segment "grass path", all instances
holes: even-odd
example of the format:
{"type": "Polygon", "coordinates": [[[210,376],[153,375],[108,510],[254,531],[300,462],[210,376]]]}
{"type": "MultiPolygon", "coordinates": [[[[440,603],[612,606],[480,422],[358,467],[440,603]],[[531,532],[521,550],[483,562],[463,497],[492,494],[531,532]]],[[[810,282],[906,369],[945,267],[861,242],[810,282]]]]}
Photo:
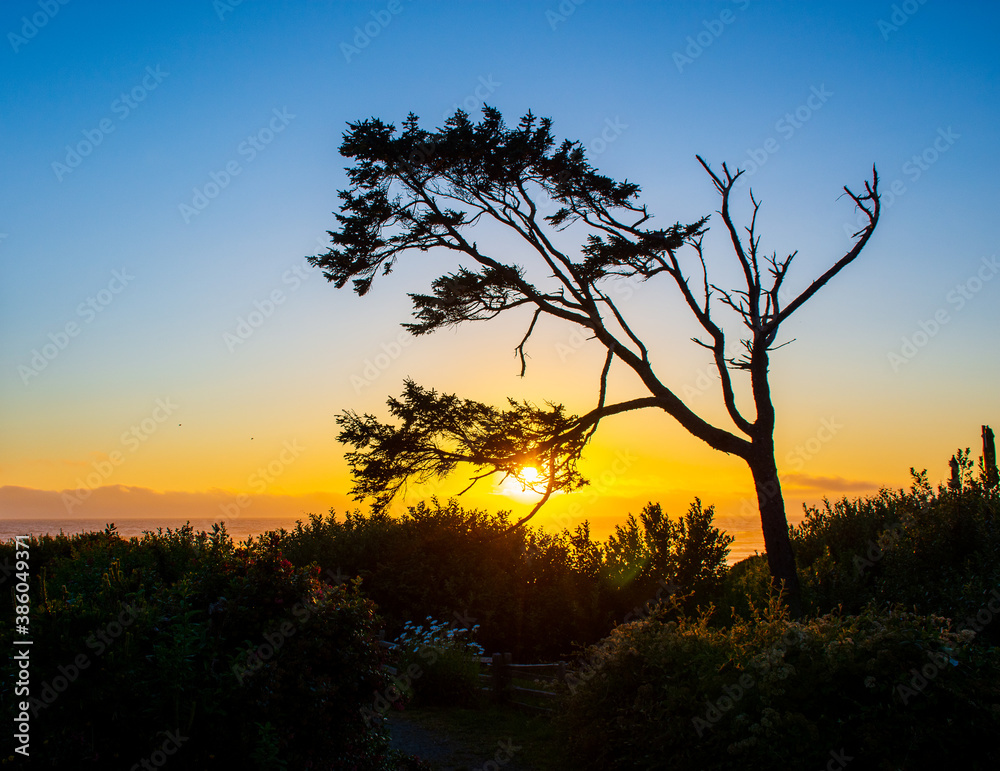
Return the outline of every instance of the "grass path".
{"type": "Polygon", "coordinates": [[[389,719],[393,748],[413,754],[430,763],[436,771],[476,771],[483,768],[507,771],[545,771],[553,768],[557,755],[551,729],[546,719],[526,715],[516,710],[493,707],[478,709],[439,707],[425,707],[402,712],[390,712],[389,719]]]}

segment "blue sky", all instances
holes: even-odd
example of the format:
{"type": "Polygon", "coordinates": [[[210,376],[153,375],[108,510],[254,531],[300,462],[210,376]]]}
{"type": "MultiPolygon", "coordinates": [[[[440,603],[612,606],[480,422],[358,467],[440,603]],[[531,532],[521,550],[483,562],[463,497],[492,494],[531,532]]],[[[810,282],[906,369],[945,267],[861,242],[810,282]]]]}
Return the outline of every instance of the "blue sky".
{"type": "MultiPolygon", "coordinates": [[[[350,380],[394,344],[410,309],[404,293],[422,289],[450,263],[435,256],[403,266],[362,301],[305,270],[304,256],[322,251],[347,163],[336,151],[348,122],[374,116],[399,124],[410,110],[436,126],[458,106],[495,105],[512,123],[528,110],[553,118],[556,136],[582,140],[599,170],[640,183],[651,211],[664,223],[693,220],[718,208],[714,190],[695,158],[742,167],[759,199],[764,249],[799,253],[790,288],[801,288],[850,247],[851,206],[841,186],[858,189],[877,163],[884,193],[882,222],[863,256],[800,312],[787,331],[798,340],[772,366],[779,403],[779,457],[786,457],[791,502],[906,483],[908,466],[931,467],[940,479],[956,446],[976,445],[980,423],[1000,423],[996,398],[1000,278],[995,276],[998,139],[998,9],[986,3],[773,2],[655,3],[599,2],[308,2],[51,3],[10,1],[0,10],[1,135],[0,235],[0,483],[7,517],[29,497],[44,514],[116,450],[126,460],[100,479],[108,500],[131,489],[205,495],[209,511],[227,496],[254,493],[251,477],[296,439],[307,449],[267,485],[293,515],[305,511],[295,497],[345,506],[346,472],[332,417],[343,408],[376,411],[408,374],[429,386],[488,400],[513,395],[588,404],[588,352],[570,361],[554,355],[567,330],[546,330],[523,382],[509,353],[523,332],[520,321],[443,334],[402,347],[370,386],[357,390],[350,380]],[[120,437],[155,411],[157,398],[177,405],[133,453],[120,437]],[[818,452],[794,454],[831,416],[845,427],[818,452]],[[232,337],[255,310],[261,323],[237,345],[232,337]]],[[[638,435],[647,462],[609,493],[601,515],[610,523],[645,497],[680,503],[695,491],[732,513],[750,485],[748,473],[689,440],[665,418],[610,426],[594,457],[611,457],[638,435]]],[[[681,330],[686,322],[649,287],[637,287],[632,308],[682,383],[694,382],[704,364],[681,330]]],[[[724,240],[715,240],[722,279],[727,272],[724,240]]],[[[94,498],[74,514],[101,517],[94,498]]],[[[722,415],[706,398],[705,414],[722,415]]]]}

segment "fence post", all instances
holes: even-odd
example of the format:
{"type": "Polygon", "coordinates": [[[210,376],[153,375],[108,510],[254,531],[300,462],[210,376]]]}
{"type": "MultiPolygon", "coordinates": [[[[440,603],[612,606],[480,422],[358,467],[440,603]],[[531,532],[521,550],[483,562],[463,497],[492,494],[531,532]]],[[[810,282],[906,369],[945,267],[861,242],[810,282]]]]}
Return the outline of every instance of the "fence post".
{"type": "Polygon", "coordinates": [[[560,684],[566,684],[567,665],[565,661],[558,661],[558,679],[560,684]]]}
{"type": "Polygon", "coordinates": [[[495,700],[502,703],[506,701],[509,695],[511,653],[493,653],[491,667],[492,668],[493,688],[494,696],[495,700]]]}
{"type": "Polygon", "coordinates": [[[492,688],[494,701],[499,701],[501,692],[500,681],[501,677],[502,657],[500,653],[495,652],[492,657],[490,670],[492,678],[492,688]]]}
{"type": "Polygon", "coordinates": [[[985,479],[985,483],[988,488],[992,488],[998,484],[998,472],[994,437],[994,433],[989,426],[983,424],[982,429],[983,451],[983,460],[985,479]]]}

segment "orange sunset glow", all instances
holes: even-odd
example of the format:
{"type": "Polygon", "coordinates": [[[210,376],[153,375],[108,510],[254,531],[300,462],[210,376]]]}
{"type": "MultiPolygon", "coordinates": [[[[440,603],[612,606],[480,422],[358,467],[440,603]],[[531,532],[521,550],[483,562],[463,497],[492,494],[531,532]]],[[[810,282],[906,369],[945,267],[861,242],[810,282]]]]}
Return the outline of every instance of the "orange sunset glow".
{"type": "MultiPolygon", "coordinates": [[[[993,388],[999,370],[990,336],[998,317],[991,261],[998,247],[968,181],[994,150],[977,126],[991,126],[977,97],[959,114],[933,112],[927,99],[912,100],[898,124],[868,123],[858,107],[876,88],[859,81],[821,87],[823,58],[814,63],[814,92],[785,70],[755,81],[756,101],[722,132],[714,97],[680,124],[645,99],[606,88],[578,100],[564,87],[553,90],[507,57],[479,52],[466,70],[495,73],[494,80],[426,74],[432,89],[373,97],[366,68],[388,66],[400,53],[389,46],[354,69],[329,98],[310,95],[283,64],[261,106],[241,91],[241,117],[227,133],[212,111],[230,81],[216,71],[194,98],[192,75],[179,64],[158,82],[147,77],[148,96],[95,154],[77,169],[46,180],[38,171],[104,106],[101,91],[89,113],[76,113],[65,93],[63,111],[40,131],[28,130],[29,106],[21,110],[23,177],[33,180],[0,226],[7,277],[4,304],[4,440],[0,448],[0,505],[6,517],[65,520],[302,518],[308,514],[368,507],[347,494],[352,484],[334,419],[343,409],[385,417],[385,398],[399,393],[405,377],[436,391],[502,405],[508,397],[584,413],[595,405],[603,351],[570,323],[542,319],[527,344],[525,377],[513,352],[531,321],[525,310],[415,338],[399,326],[411,319],[408,296],[456,266],[454,257],[434,252],[401,263],[363,298],[334,289],[304,257],[328,250],[337,190],[346,185],[335,147],[348,122],[374,113],[399,122],[409,109],[438,121],[470,82],[503,110],[553,115],[558,136],[581,137],[599,170],[640,183],[650,212],[663,224],[710,215],[705,245],[720,283],[735,277],[715,192],[694,155],[747,170],[751,183],[733,192],[737,220],[746,221],[750,188],[759,199],[762,249],[798,254],[784,287],[793,297],[850,245],[856,214],[841,187],[858,184],[876,161],[884,189],[881,223],[862,254],[792,318],[769,367],[776,412],[776,456],[790,522],[801,517],[802,505],[908,486],[911,465],[943,479],[955,448],[976,445],[980,425],[1000,422],[993,388]],[[940,227],[925,228],[929,211],[968,223],[959,249],[940,227]],[[241,170],[203,211],[198,206],[231,159],[241,170]],[[773,132],[782,148],[765,165],[756,148],[773,132]],[[37,255],[72,254],[52,272],[37,255]],[[170,163],[139,148],[163,140],[170,163]],[[924,158],[941,158],[923,172],[924,158]]],[[[663,412],[645,410],[606,418],[584,452],[580,468],[589,485],[571,494],[555,494],[534,519],[547,529],[573,528],[586,518],[601,536],[651,500],[677,516],[698,496],[737,537],[733,555],[761,549],[753,483],[744,463],[706,447],[663,412]]],[[[710,354],[690,341],[700,331],[676,292],[659,280],[609,283],[665,384],[712,425],[731,428],[710,354]]],[[[465,505],[524,515],[534,502],[515,480],[483,479],[462,497],[465,505]]],[[[685,84],[718,87],[711,74],[721,59],[653,71],[642,93],[666,95],[685,84]]],[[[451,478],[408,488],[395,510],[431,494],[446,498],[467,487],[472,470],[459,467],[451,478]]],[[[480,242],[545,278],[516,239],[487,227],[480,242]]],[[[643,395],[636,376],[615,365],[608,375],[609,400],[643,395]]],[[[748,380],[734,374],[739,408],[752,415],[748,380]]],[[[558,235],[565,249],[579,249],[583,239],[574,229],[558,235]]]]}
{"type": "Polygon", "coordinates": [[[1000,423],[1000,181],[1000,3],[910,1],[605,0],[178,0],[174,2],[4,0],[0,19],[0,577],[4,769],[324,771],[727,771],[1000,770],[1000,473],[995,446],[1000,423]]]}

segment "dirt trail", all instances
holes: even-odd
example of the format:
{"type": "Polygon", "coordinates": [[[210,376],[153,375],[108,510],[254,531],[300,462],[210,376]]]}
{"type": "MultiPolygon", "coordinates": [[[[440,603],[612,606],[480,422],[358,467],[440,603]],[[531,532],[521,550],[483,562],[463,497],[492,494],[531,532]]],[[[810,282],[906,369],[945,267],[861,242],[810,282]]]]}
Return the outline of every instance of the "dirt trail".
{"type": "Polygon", "coordinates": [[[480,748],[474,748],[446,730],[432,730],[418,724],[399,711],[388,714],[392,748],[412,754],[429,763],[437,771],[474,771],[500,768],[504,771],[535,771],[533,766],[519,764],[515,753],[513,758],[502,763],[495,755],[499,750],[501,759],[508,757],[497,746],[485,751],[480,748]]]}

